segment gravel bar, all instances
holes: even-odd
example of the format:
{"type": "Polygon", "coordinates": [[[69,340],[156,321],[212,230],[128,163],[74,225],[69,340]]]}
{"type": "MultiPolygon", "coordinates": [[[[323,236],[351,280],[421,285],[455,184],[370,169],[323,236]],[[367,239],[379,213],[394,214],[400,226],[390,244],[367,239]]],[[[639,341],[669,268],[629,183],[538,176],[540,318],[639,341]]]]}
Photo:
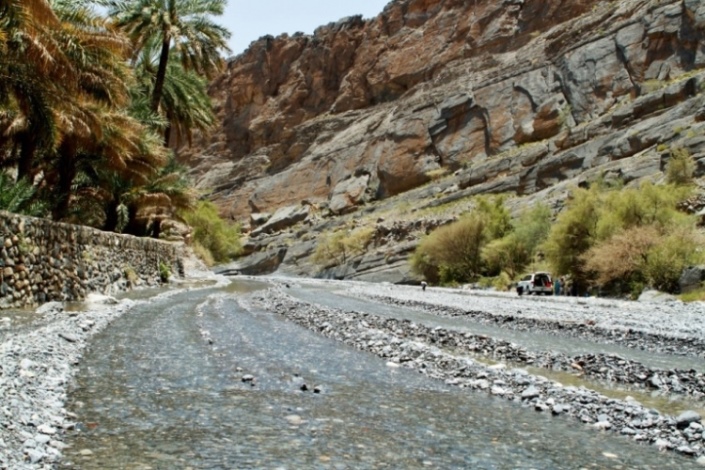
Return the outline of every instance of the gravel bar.
{"type": "MultiPolygon", "coordinates": [[[[504,350],[514,360],[521,356],[531,357],[532,353],[502,341],[438,327],[432,328],[409,321],[381,317],[364,312],[344,311],[307,303],[286,294],[285,288],[280,286],[256,297],[262,308],[275,312],[305,327],[386,359],[390,367],[408,367],[449,384],[492,394],[552,415],[566,415],[598,430],[610,430],[639,442],[655,445],[662,450],[671,450],[697,458],[705,466],[705,435],[700,417],[696,412],[686,411],[677,416],[668,416],[646,407],[633,399],[619,400],[610,398],[583,387],[566,386],[518,368],[511,368],[501,363],[489,366],[476,361],[462,351],[484,351],[489,347],[495,352],[504,350]]],[[[702,306],[678,308],[671,307],[660,313],[660,324],[652,327],[646,322],[634,321],[638,314],[649,311],[639,304],[630,305],[625,313],[614,307],[622,302],[586,299],[559,299],[557,308],[540,313],[546,302],[534,302],[530,300],[522,302],[522,318],[555,321],[552,310],[559,310],[558,320],[574,322],[591,319],[602,328],[624,328],[626,323],[649,334],[687,338],[684,332],[696,325],[685,325],[689,316],[695,317],[702,306]],[[587,311],[570,312],[581,302],[597,306],[587,311]],[[600,315],[608,313],[616,318],[600,319],[600,315]],[[674,320],[672,326],[663,319],[674,320]]],[[[347,286],[347,292],[379,298],[391,297],[401,300],[462,308],[470,302],[483,304],[483,310],[503,305],[505,310],[515,308],[510,297],[488,295],[469,298],[465,295],[446,292],[429,292],[402,286],[361,285],[349,283],[330,285],[347,286]]],[[[546,353],[532,356],[535,362],[545,361],[544,367],[551,367],[560,362],[573,363],[573,358],[546,353]]],[[[615,366],[609,368],[632,376],[643,372],[638,365],[614,357],[615,366]]],[[[594,357],[597,369],[603,368],[605,358],[596,353],[594,357]]],[[[591,369],[590,358],[586,358],[587,369],[591,369]]],[[[668,371],[663,378],[670,381],[671,377],[668,371]]],[[[648,316],[654,322],[653,312],[648,316]]]]}

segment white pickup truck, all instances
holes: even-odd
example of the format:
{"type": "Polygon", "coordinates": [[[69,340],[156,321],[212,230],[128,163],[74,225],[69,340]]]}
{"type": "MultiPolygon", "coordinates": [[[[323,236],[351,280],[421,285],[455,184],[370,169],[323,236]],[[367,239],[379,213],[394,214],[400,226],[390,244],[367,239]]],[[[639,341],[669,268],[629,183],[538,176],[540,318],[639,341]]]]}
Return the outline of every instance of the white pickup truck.
{"type": "Polygon", "coordinates": [[[550,274],[546,272],[537,272],[535,273],[529,274],[522,278],[517,284],[517,291],[518,295],[529,294],[536,294],[553,295],[553,282],[550,274]]]}

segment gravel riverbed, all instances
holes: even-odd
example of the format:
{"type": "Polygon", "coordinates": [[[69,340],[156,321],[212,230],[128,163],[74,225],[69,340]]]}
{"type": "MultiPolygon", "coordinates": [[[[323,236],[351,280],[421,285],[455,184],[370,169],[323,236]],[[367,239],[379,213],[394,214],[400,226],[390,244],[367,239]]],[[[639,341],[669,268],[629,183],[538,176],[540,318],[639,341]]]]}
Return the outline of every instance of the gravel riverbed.
{"type": "MultiPolygon", "coordinates": [[[[406,320],[393,319],[356,311],[343,311],[301,301],[287,294],[285,288],[280,288],[258,298],[264,308],[278,313],[303,326],[384,358],[390,367],[409,367],[452,385],[486,392],[553,415],[566,415],[598,430],[610,430],[634,440],[695,457],[705,466],[705,436],[699,415],[691,410],[669,417],[632,399],[620,400],[610,398],[583,387],[564,386],[557,382],[501,363],[489,366],[473,359],[467,352],[479,353],[503,360],[553,369],[578,368],[587,374],[628,383],[643,381],[665,393],[687,393],[701,398],[704,380],[700,371],[653,370],[636,362],[598,353],[578,358],[547,352],[528,351],[518,345],[479,335],[438,327],[432,328],[406,320]]],[[[448,290],[423,291],[418,287],[371,285],[352,283],[343,287],[331,282],[330,287],[346,294],[371,298],[396,305],[413,306],[433,311],[440,315],[454,315],[480,311],[483,321],[499,321],[511,314],[528,328],[535,324],[540,329],[570,335],[581,329],[563,327],[581,324],[598,333],[589,335],[594,339],[621,342],[631,347],[681,353],[679,345],[695,345],[696,352],[703,338],[705,312],[700,304],[684,304],[677,302],[645,304],[612,300],[564,298],[552,299],[517,298],[499,293],[460,293],[448,290]]]]}
{"type": "MultiPolygon", "coordinates": [[[[56,302],[44,304],[32,313],[33,321],[19,326],[13,325],[12,318],[0,313],[0,317],[7,318],[0,326],[0,470],[49,469],[57,468],[66,445],[64,441],[65,433],[76,426],[76,416],[66,410],[65,405],[69,386],[85,350],[89,346],[91,338],[133,307],[135,303],[147,301],[123,299],[119,301],[110,296],[91,294],[78,311],[67,311],[66,305],[56,302]]],[[[223,285],[229,282],[199,268],[193,268],[191,282],[217,282],[223,285]]],[[[172,295],[179,290],[172,290],[158,295],[172,295]]]]}
{"type": "MultiPolygon", "coordinates": [[[[584,374],[627,382],[643,376],[645,381],[667,393],[678,393],[698,398],[703,394],[702,370],[655,370],[633,361],[598,353],[579,358],[542,351],[534,351],[506,341],[446,328],[433,328],[405,320],[382,317],[361,311],[344,311],[304,302],[288,295],[286,285],[297,282],[313,284],[377,302],[421,310],[448,317],[471,316],[475,320],[528,331],[534,329],[616,343],[643,350],[704,356],[705,311],[701,304],[664,303],[647,304],[599,299],[554,298],[519,298],[509,295],[399,286],[271,279],[277,286],[264,293],[252,294],[255,302],[268,311],[282,315],[300,325],[382,357],[390,368],[409,367],[447,384],[497,396],[561,419],[572,419],[597,430],[613,432],[642,443],[691,456],[705,466],[705,434],[700,417],[692,411],[669,417],[632,399],[615,400],[583,387],[566,386],[514,366],[482,364],[468,355],[469,351],[511,363],[558,369],[583,369],[584,374]]],[[[78,425],[76,417],[65,409],[66,394],[83,354],[92,337],[143,300],[119,300],[97,296],[79,312],[66,311],[65,305],[53,303],[37,309],[35,323],[17,328],[3,324],[0,347],[0,469],[57,469],[65,448],[65,433],[78,425]]]]}

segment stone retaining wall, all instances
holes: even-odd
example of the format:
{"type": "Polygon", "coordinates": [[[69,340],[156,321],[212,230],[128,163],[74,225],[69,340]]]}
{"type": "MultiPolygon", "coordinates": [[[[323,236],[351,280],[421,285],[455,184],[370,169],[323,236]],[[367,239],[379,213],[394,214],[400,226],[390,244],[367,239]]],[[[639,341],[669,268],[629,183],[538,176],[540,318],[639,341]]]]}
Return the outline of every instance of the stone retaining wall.
{"type": "Polygon", "coordinates": [[[28,217],[0,211],[0,308],[17,308],[36,305],[49,301],[81,300],[90,292],[107,293],[127,289],[134,285],[157,285],[160,281],[160,263],[164,263],[172,274],[183,274],[183,245],[158,240],[104,232],[88,227],[56,223],[48,220],[28,217]]]}

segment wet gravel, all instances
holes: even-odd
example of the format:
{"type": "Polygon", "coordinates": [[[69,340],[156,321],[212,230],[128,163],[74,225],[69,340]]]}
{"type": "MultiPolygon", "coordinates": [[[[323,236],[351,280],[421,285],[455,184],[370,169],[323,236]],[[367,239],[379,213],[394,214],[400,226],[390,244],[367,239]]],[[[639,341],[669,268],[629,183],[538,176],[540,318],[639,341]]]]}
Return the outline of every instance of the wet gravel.
{"type": "MultiPolygon", "coordinates": [[[[453,385],[485,391],[546,413],[565,414],[600,430],[611,430],[637,441],[653,444],[660,449],[670,449],[686,455],[702,456],[705,437],[699,417],[693,412],[674,417],[663,415],[632,400],[621,401],[608,398],[590,390],[562,385],[517,369],[509,370],[501,364],[488,367],[469,358],[463,351],[481,351],[496,357],[548,367],[571,368],[628,382],[645,379],[665,390],[686,390],[695,395],[702,394],[702,376],[695,371],[652,371],[632,361],[596,354],[575,358],[545,353],[537,355],[510,343],[440,328],[431,328],[408,321],[401,321],[360,312],[331,309],[306,303],[287,295],[284,289],[261,299],[267,307],[306,327],[378,355],[400,366],[413,368],[453,385]]],[[[385,299],[392,297],[405,306],[410,301],[428,305],[428,291],[420,293],[398,286],[384,288],[356,285],[349,290],[358,294],[385,299]]],[[[699,311],[700,306],[671,309],[659,318],[658,335],[683,339],[684,323],[699,311]],[[674,320],[672,329],[667,323],[674,320]]],[[[637,312],[649,311],[640,305],[631,306],[631,310],[601,323],[615,326],[630,323],[632,328],[641,327],[645,333],[644,347],[658,347],[658,337],[649,323],[632,321],[637,312]]],[[[560,305],[560,320],[574,322],[589,319],[597,323],[600,315],[614,313],[612,303],[608,303],[607,312],[601,310],[570,312],[560,305]]],[[[475,299],[462,296],[462,302],[486,302],[488,309],[504,304],[499,313],[511,307],[512,299],[491,297],[475,299]]],[[[553,311],[540,315],[529,302],[525,317],[537,322],[554,321],[553,311]]],[[[435,293],[431,297],[444,307],[460,301],[447,293],[435,293]]],[[[652,322],[655,316],[652,311],[649,315],[652,322]]]]}
{"type": "MultiPolygon", "coordinates": [[[[93,337],[144,300],[117,299],[106,295],[91,294],[78,310],[72,305],[53,302],[42,305],[34,311],[4,312],[0,340],[0,470],[47,469],[56,468],[66,449],[65,435],[77,426],[76,415],[66,410],[67,391],[88,344],[93,337]]],[[[202,273],[201,277],[212,279],[211,273],[202,273]]],[[[163,292],[160,296],[170,296],[175,292],[163,292]]]]}
{"type": "Polygon", "coordinates": [[[118,305],[109,306],[98,303],[92,306],[90,313],[82,314],[64,312],[63,306],[57,303],[47,304],[39,309],[39,313],[42,317],[42,325],[28,332],[21,330],[5,337],[0,345],[0,446],[0,469],[50,468],[61,459],[65,446],[63,434],[75,426],[75,417],[65,410],[66,389],[88,339],[98,331],[102,330],[130,307],[129,301],[118,305]]]}
{"type": "MultiPolygon", "coordinates": [[[[497,413],[484,415],[465,402],[465,388],[537,413],[532,427],[550,426],[544,419],[583,423],[585,427],[633,441],[691,459],[671,461],[655,452],[619,461],[607,440],[596,441],[596,461],[601,468],[683,468],[705,463],[705,435],[699,414],[691,412],[669,417],[632,399],[614,400],[586,388],[567,386],[512,366],[482,364],[468,355],[468,351],[503,361],[562,370],[580,370],[587,375],[628,383],[636,377],[642,384],[667,393],[699,397],[703,390],[700,370],[657,370],[623,358],[599,353],[574,356],[531,350],[508,341],[356,311],[327,308],[290,297],[285,283],[244,303],[257,321],[270,325],[270,337],[236,324],[220,330],[228,302],[221,297],[209,323],[196,315],[197,334],[179,338],[204,345],[205,362],[189,374],[166,366],[175,352],[165,352],[133,372],[142,381],[159,372],[154,396],[171,404],[156,401],[151,412],[125,401],[112,403],[115,386],[95,391],[95,413],[114,412],[117,429],[125,425],[125,407],[130,406],[146,421],[128,433],[135,443],[131,450],[105,444],[103,461],[87,447],[97,438],[112,440],[118,431],[101,425],[96,435],[79,409],[67,410],[67,396],[88,348],[98,334],[106,342],[113,335],[107,327],[137,308],[177,294],[164,292],[155,299],[111,301],[100,297],[80,311],[67,311],[62,304],[49,304],[28,316],[32,320],[13,328],[3,328],[0,344],[0,469],[58,468],[69,458],[82,462],[76,468],[127,468],[136,451],[143,451],[155,468],[184,468],[193,452],[188,450],[193,434],[188,420],[167,433],[150,430],[180,401],[210,403],[212,416],[202,414],[207,457],[195,455],[193,468],[274,468],[296,456],[300,464],[328,468],[347,468],[356,452],[362,455],[356,468],[384,468],[380,445],[387,438],[397,454],[385,457],[409,468],[456,463],[445,467],[510,468],[562,468],[557,436],[546,431],[547,446],[510,448],[513,463],[496,464],[499,454],[466,455],[458,446],[466,426],[448,415],[443,445],[429,451],[420,440],[418,453],[405,447],[419,435],[403,433],[398,442],[385,431],[370,431],[378,412],[362,409],[369,398],[358,387],[335,403],[335,417],[306,401],[285,406],[280,400],[293,390],[330,398],[334,389],[343,390],[350,377],[375,368],[374,363],[346,353],[335,359],[332,346],[315,346],[312,338],[302,340],[303,349],[291,359],[289,343],[268,347],[279,338],[299,333],[268,320],[271,311],[318,334],[381,357],[384,370],[415,370],[433,379],[442,388],[421,384],[389,389],[378,405],[406,414],[392,434],[441,418],[430,407],[428,416],[417,410],[438,401],[437,393],[450,394],[452,406],[466,407],[462,419],[476,419],[481,429],[496,429],[494,425],[513,427],[510,409],[484,404],[497,413]],[[339,434],[343,442],[353,442],[356,436],[328,426],[358,413],[362,423],[352,429],[372,433],[358,448],[337,453],[342,444],[331,439],[323,453],[320,432],[339,434]],[[228,359],[222,344],[241,344],[232,352],[242,363],[219,388],[202,387],[208,380],[215,362],[228,359]],[[237,405],[222,416],[228,422],[240,422],[249,433],[240,437],[255,444],[233,443],[230,434],[239,435],[241,427],[222,429],[216,417],[224,402],[237,405]],[[314,370],[321,355],[331,362],[321,370],[341,371],[357,362],[355,372],[330,376],[314,370]],[[276,417],[268,417],[274,405],[260,397],[250,404],[251,390],[268,390],[274,393],[276,417]],[[172,381],[183,385],[176,401],[164,384],[172,381]],[[124,461],[112,467],[106,465],[118,451],[127,453],[124,461]],[[276,369],[291,360],[285,377],[276,369]],[[537,464],[537,454],[544,452],[546,465],[537,464]],[[286,446],[277,445],[285,429],[286,446]],[[67,448],[78,436],[82,445],[67,448]],[[243,402],[256,408],[237,408],[243,402]],[[407,397],[409,408],[399,406],[407,397]],[[453,454],[443,461],[444,451],[453,454]],[[255,348],[255,335],[262,335],[255,348]],[[235,375],[238,386],[230,383],[235,375]]],[[[467,317],[508,328],[537,330],[619,344],[648,351],[703,355],[703,310],[701,304],[643,304],[595,299],[551,299],[460,293],[448,290],[379,285],[317,283],[390,305],[418,309],[445,317],[467,317]]],[[[383,391],[394,378],[379,370],[370,387],[383,391]]],[[[154,327],[163,332],[174,326],[167,315],[154,327]]],[[[139,395],[139,383],[124,390],[126,398],[139,395]]],[[[525,435],[508,433],[506,445],[512,446],[525,435]]],[[[171,348],[179,352],[178,337],[171,348]]],[[[571,439],[588,439],[579,433],[571,439]]],[[[488,442],[498,437],[480,436],[488,442]]]]}

